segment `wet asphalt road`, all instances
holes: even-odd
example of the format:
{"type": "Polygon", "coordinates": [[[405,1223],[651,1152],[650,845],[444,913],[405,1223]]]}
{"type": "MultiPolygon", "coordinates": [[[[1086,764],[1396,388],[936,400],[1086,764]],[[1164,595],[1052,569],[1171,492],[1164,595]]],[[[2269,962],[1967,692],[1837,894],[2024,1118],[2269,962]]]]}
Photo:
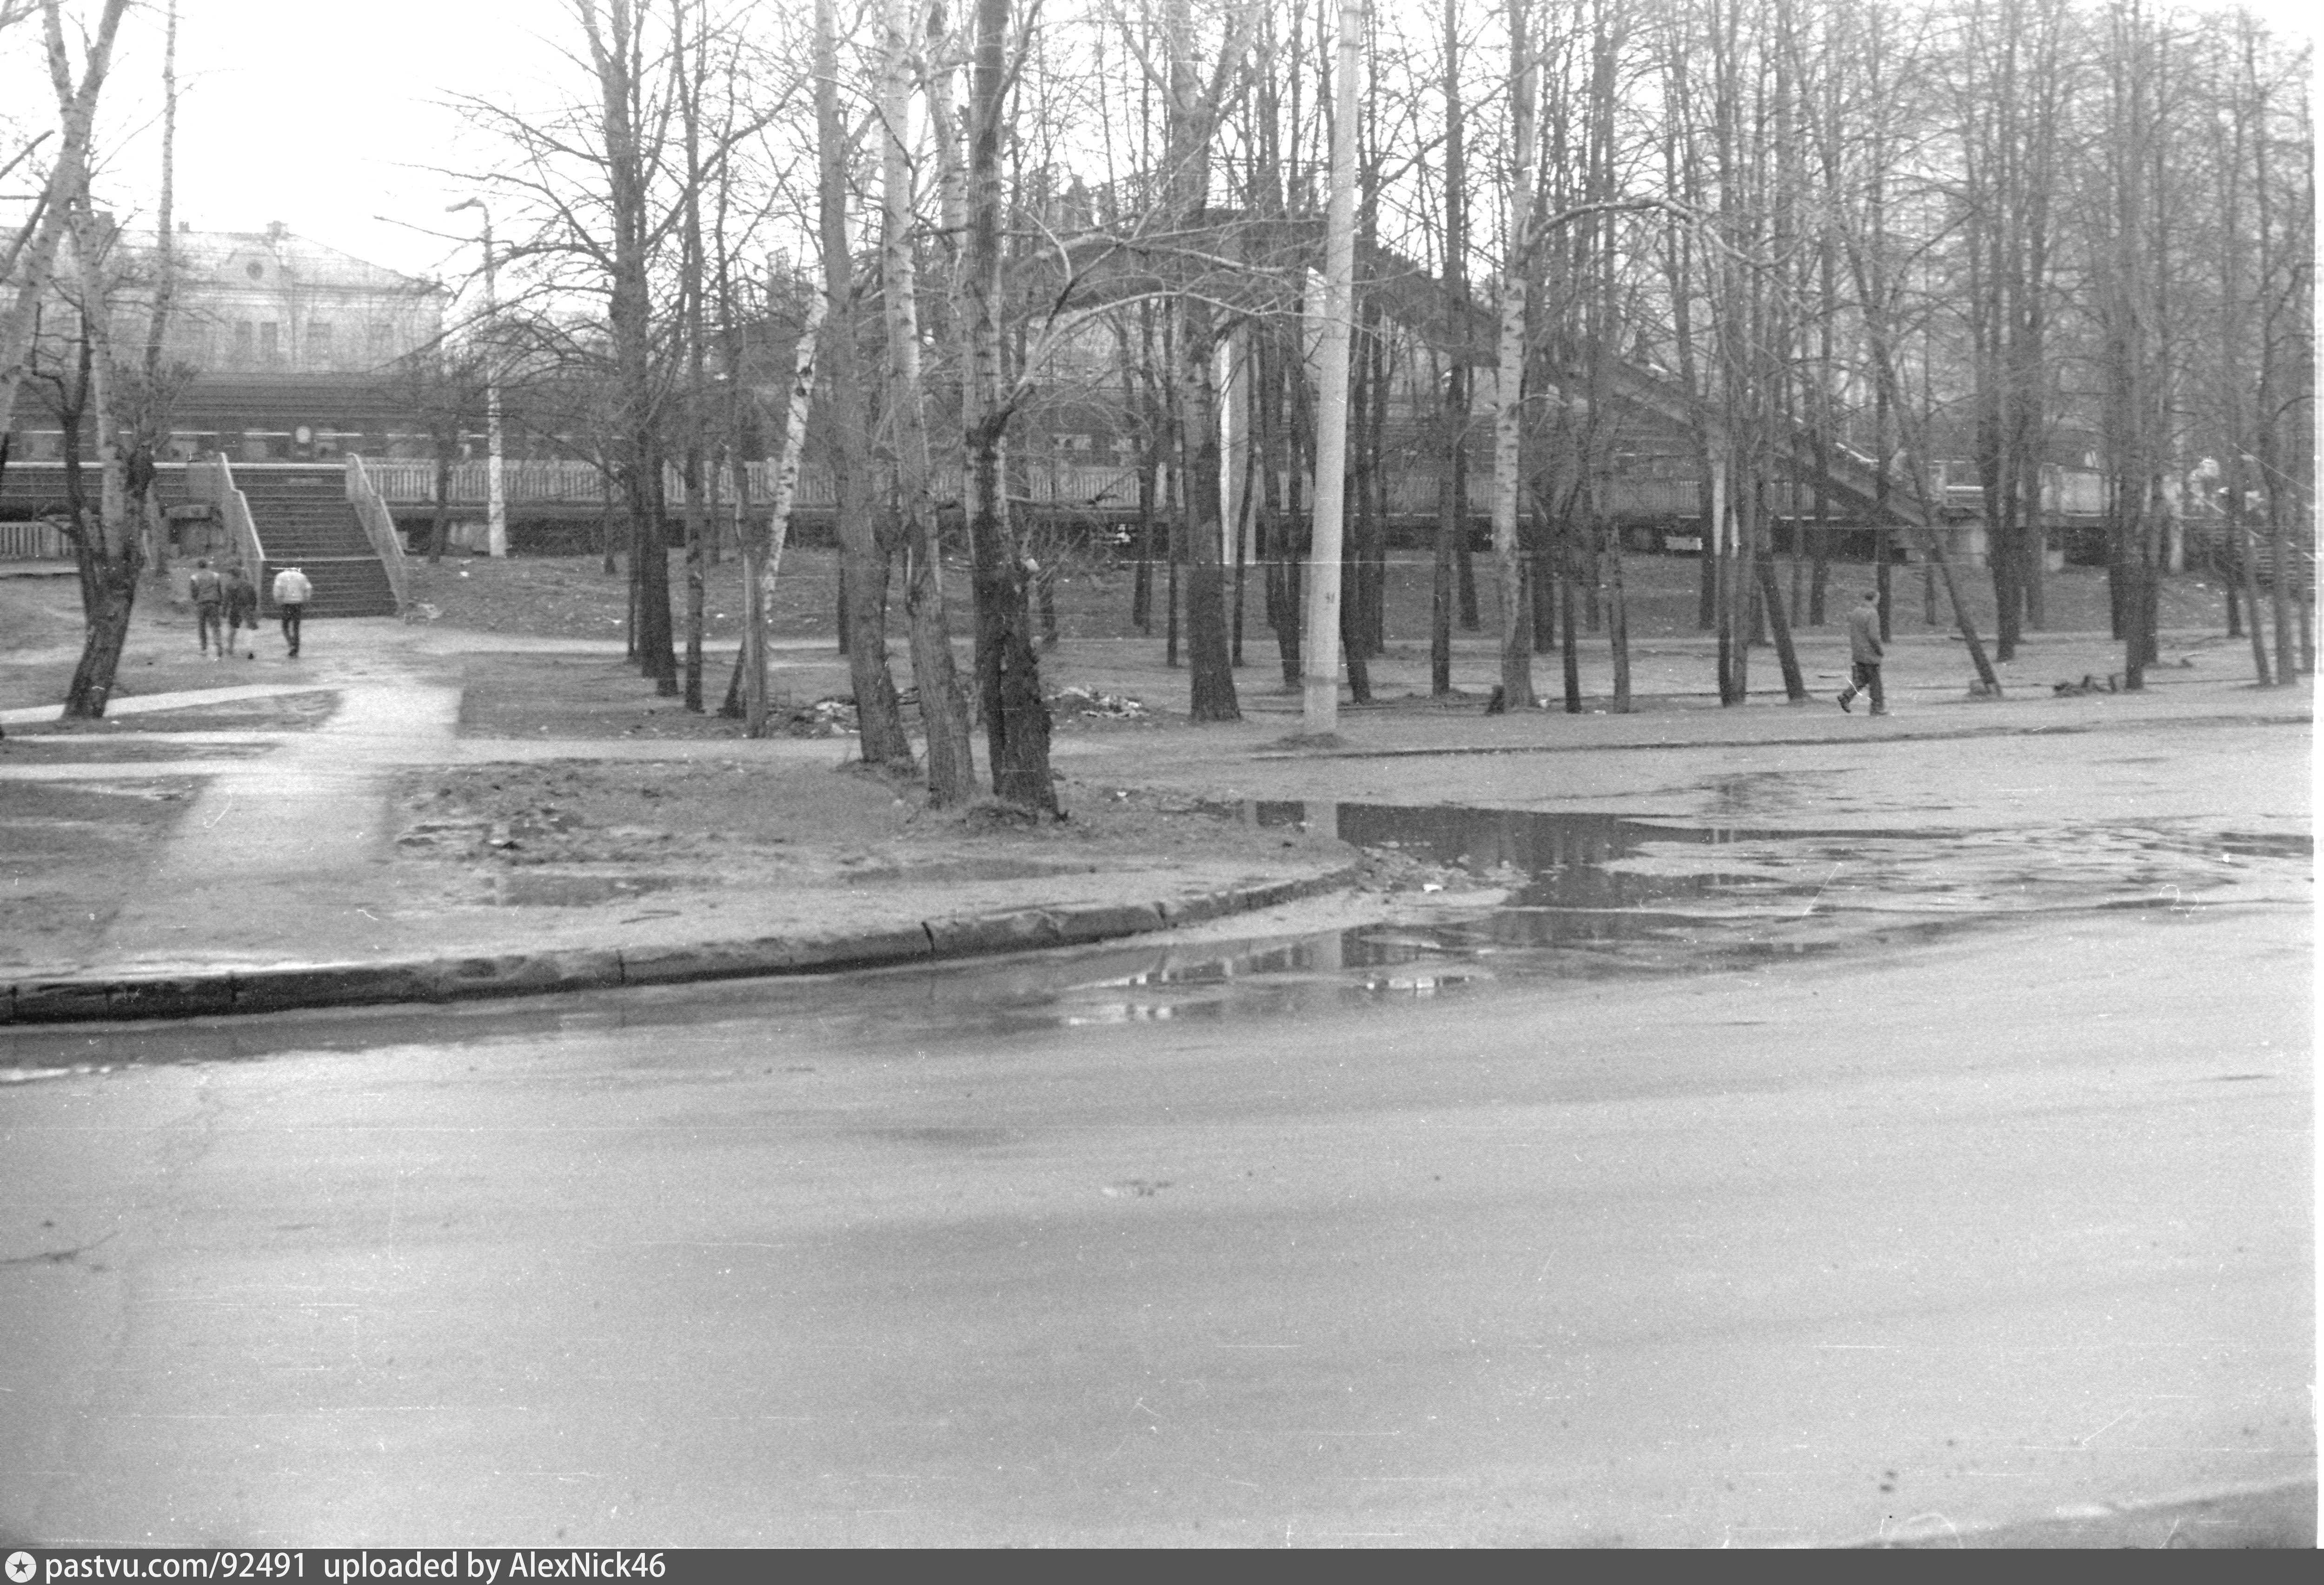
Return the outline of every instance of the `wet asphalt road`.
{"type": "Polygon", "coordinates": [[[1364,995],[1311,968],[1177,1000],[1120,953],[957,971],[597,997],[447,1013],[290,1018],[22,1044],[31,1070],[97,1063],[0,1090],[6,1260],[0,1272],[0,1531],[17,1538],[243,1544],[1778,1544],[2046,1516],[2061,1508],[2313,1476],[2312,1106],[2305,908],[2256,906],[2093,914],[1883,949],[1674,976],[1488,980],[1364,995]]]}

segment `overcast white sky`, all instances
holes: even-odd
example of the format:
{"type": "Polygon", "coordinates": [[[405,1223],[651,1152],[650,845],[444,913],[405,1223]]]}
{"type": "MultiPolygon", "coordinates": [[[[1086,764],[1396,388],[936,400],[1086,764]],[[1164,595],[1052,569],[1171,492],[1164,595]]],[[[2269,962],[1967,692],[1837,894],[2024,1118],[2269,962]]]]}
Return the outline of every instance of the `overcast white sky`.
{"type": "MultiPolygon", "coordinates": [[[[356,7],[311,0],[180,0],[176,215],[201,229],[258,230],[278,219],[295,232],[388,266],[420,274],[465,273],[475,257],[441,237],[475,235],[476,215],[445,216],[444,206],[466,194],[464,185],[424,168],[461,165],[460,120],[438,102],[462,92],[532,102],[558,73],[551,39],[569,13],[558,0],[394,0],[390,5],[356,7]]],[[[150,0],[124,21],[120,55],[106,92],[109,165],[101,185],[117,202],[134,194],[145,222],[158,185],[158,79],[162,29],[161,0],[150,0]]]]}
{"type": "MultiPolygon", "coordinates": [[[[557,51],[579,37],[567,0],[404,0],[361,8],[321,0],[181,0],[178,216],[202,229],[256,230],[277,219],[295,232],[391,267],[420,274],[460,275],[474,268],[475,249],[446,238],[473,235],[474,213],[447,217],[443,207],[466,193],[462,183],[423,168],[462,165],[461,123],[439,101],[463,92],[521,105],[540,103],[574,73],[557,51]]],[[[124,22],[121,51],[106,92],[111,164],[102,186],[121,207],[149,206],[156,190],[161,0],[145,0],[124,22]]],[[[24,69],[37,69],[38,30],[20,25],[0,43],[13,59],[0,68],[0,89],[23,82],[24,69]]],[[[2254,0],[2280,30],[2313,38],[2315,0],[2254,0]]],[[[805,6],[810,0],[761,0],[778,6],[805,6]]],[[[73,9],[95,14],[89,0],[68,0],[73,9]]],[[[44,97],[14,101],[45,108],[44,97]]],[[[123,217],[151,221],[150,208],[123,217]]]]}

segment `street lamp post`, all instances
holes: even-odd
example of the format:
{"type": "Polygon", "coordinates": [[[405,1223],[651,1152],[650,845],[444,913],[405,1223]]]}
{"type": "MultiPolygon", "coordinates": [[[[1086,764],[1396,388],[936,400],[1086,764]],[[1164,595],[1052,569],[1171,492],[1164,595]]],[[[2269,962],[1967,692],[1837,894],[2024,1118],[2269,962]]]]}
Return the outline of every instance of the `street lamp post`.
{"type": "Polygon", "coordinates": [[[503,558],[508,554],[506,505],[503,478],[503,447],[500,385],[496,346],[492,339],[497,312],[496,281],[490,210],[483,199],[474,197],[447,207],[447,213],[475,208],[481,212],[487,335],[485,357],[487,421],[488,557],[503,558]]]}

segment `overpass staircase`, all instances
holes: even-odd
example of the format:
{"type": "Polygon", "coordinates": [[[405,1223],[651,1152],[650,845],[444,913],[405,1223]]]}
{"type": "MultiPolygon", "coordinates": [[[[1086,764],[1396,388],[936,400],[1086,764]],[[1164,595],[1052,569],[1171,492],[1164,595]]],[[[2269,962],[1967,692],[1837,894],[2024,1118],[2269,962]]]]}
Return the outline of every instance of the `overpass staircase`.
{"type": "Polygon", "coordinates": [[[309,617],[394,616],[399,609],[388,572],[347,495],[346,472],[342,465],[243,464],[233,467],[233,482],[244,496],[264,558],[258,582],[263,610],[274,611],[272,590],[274,575],[287,567],[300,567],[314,587],[305,614],[309,617]]]}

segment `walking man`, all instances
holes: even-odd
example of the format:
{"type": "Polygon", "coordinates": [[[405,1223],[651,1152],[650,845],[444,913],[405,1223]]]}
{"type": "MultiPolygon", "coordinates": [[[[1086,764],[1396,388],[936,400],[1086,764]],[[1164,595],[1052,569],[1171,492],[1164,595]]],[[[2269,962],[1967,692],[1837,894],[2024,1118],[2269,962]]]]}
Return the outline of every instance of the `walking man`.
{"type": "Polygon", "coordinates": [[[1849,612],[1847,621],[1850,645],[1851,681],[1840,694],[1837,700],[1844,712],[1852,711],[1852,701],[1859,692],[1869,693],[1872,716],[1886,715],[1881,675],[1884,650],[1880,632],[1877,589],[1866,590],[1860,603],[1849,612]]]}
{"type": "Polygon", "coordinates": [[[290,658],[298,658],[300,648],[301,627],[304,607],[311,596],[311,584],[301,569],[292,566],[278,573],[272,586],[272,596],[278,607],[281,628],[290,658]]]}
{"type": "Polygon", "coordinates": [[[198,642],[202,654],[209,655],[215,638],[217,658],[224,659],[228,640],[222,624],[225,592],[219,574],[211,567],[207,558],[198,560],[189,581],[189,594],[195,606],[198,622],[198,642]]]}
{"type": "Polygon", "coordinates": [[[258,605],[257,590],[238,560],[230,564],[226,578],[225,595],[226,650],[230,654],[241,650],[246,658],[254,659],[254,636],[258,627],[258,605]],[[250,631],[249,650],[243,650],[244,628],[250,631]]]}

